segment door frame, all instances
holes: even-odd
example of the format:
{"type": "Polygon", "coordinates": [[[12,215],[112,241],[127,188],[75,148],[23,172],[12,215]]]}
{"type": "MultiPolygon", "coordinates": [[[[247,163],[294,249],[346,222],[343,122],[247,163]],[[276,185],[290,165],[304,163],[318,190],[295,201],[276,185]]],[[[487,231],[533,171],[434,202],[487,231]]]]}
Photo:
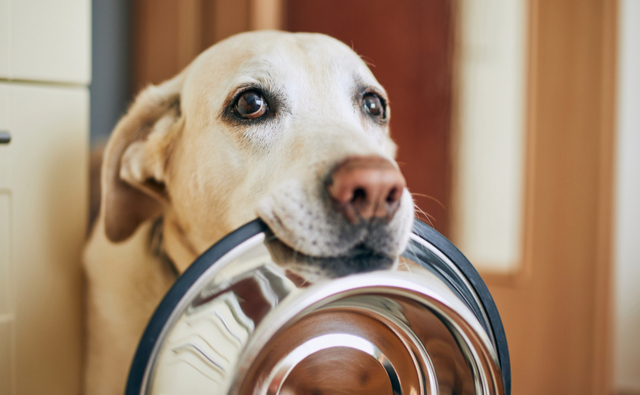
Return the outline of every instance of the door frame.
{"type": "Polygon", "coordinates": [[[529,9],[526,129],[526,151],[522,262],[514,273],[480,273],[491,291],[502,314],[512,354],[514,393],[523,394],[551,393],[608,394],[612,392],[612,236],[617,50],[617,0],[553,1],[530,0],[529,9]]]}

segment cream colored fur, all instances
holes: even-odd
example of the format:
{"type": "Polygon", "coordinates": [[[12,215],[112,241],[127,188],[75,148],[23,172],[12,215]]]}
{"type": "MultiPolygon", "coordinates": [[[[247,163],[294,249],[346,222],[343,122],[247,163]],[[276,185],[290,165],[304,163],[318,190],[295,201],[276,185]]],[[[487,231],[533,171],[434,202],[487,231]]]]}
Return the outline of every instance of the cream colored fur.
{"type": "MultiPolygon", "coordinates": [[[[384,91],[362,60],[347,46],[324,35],[259,32],[235,36],[208,49],[180,74],[171,80],[144,90],[115,129],[106,149],[102,171],[102,199],[100,213],[85,251],[84,259],[88,282],[88,344],[86,374],[86,395],[122,394],[130,364],[140,336],[154,309],[175,279],[175,275],[161,256],[151,251],[152,221],[162,216],[162,249],[181,273],[197,256],[226,234],[258,216],[264,219],[283,242],[305,254],[320,257],[340,256],[359,243],[388,255],[397,255],[405,248],[413,216],[413,205],[409,192],[404,190],[400,208],[387,227],[376,232],[363,230],[347,234],[341,231],[344,219],[322,200],[324,180],[333,167],[350,156],[377,155],[393,161],[395,147],[389,136],[388,126],[368,119],[358,102],[359,88],[370,88],[384,95],[384,91]],[[247,84],[257,84],[279,96],[278,112],[268,121],[240,124],[224,116],[236,89],[247,84]]],[[[332,276],[315,268],[296,268],[303,275],[332,276]]]]}

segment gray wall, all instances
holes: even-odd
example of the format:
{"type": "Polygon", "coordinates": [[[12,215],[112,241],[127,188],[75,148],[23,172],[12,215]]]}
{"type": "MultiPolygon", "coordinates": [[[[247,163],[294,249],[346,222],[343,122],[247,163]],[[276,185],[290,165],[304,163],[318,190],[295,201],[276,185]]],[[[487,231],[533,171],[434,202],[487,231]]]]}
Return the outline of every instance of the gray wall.
{"type": "Polygon", "coordinates": [[[92,82],[90,88],[91,93],[90,122],[91,146],[96,146],[107,139],[116,123],[125,111],[130,100],[130,30],[131,5],[129,0],[92,0],[92,82]]]}

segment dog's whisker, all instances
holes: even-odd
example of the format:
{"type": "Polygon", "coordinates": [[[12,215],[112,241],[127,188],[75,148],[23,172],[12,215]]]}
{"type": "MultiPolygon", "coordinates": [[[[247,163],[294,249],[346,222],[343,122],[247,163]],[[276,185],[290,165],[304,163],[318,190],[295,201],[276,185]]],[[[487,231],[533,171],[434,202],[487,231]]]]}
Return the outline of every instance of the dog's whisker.
{"type": "MultiPolygon", "coordinates": [[[[435,220],[436,219],[432,216],[426,213],[419,207],[415,204],[414,203],[414,208],[420,212],[424,217],[432,228],[436,228],[435,227],[433,223],[435,220]],[[432,220],[433,218],[433,222],[432,220]]],[[[420,219],[419,215],[417,214],[416,213],[416,218],[420,219]]]]}
{"type": "Polygon", "coordinates": [[[292,257],[294,262],[298,260],[297,259],[301,249],[301,246],[303,242],[301,239],[298,239],[294,248],[293,247],[293,252],[292,257]]]}
{"type": "Polygon", "coordinates": [[[434,197],[429,195],[417,193],[410,193],[412,197],[415,196],[423,197],[433,201],[443,208],[444,209],[446,209],[445,205],[437,199],[434,197]]]}
{"type": "MultiPolygon", "coordinates": [[[[434,216],[429,214],[425,212],[418,206],[414,202],[414,208],[420,212],[424,217],[432,219],[435,221],[435,217],[434,216]]],[[[418,217],[417,213],[416,216],[417,217],[418,217]]]]}
{"type": "Polygon", "coordinates": [[[375,68],[376,66],[374,63],[373,59],[367,56],[359,54],[360,58],[370,67],[371,67],[375,68]]]}

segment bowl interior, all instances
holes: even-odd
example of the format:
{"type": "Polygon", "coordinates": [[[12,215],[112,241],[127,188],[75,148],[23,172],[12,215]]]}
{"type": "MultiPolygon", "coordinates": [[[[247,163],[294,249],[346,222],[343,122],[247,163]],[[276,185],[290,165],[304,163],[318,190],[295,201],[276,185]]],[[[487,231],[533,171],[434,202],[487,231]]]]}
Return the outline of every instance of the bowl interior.
{"type": "Polygon", "coordinates": [[[429,270],[440,257],[417,238],[412,239],[410,247],[394,269],[361,274],[310,284],[298,281],[287,273],[288,262],[273,254],[273,238],[262,232],[245,240],[217,259],[186,288],[158,335],[145,369],[141,394],[471,394],[493,394],[503,392],[500,366],[493,337],[476,296],[461,282],[454,286],[444,278],[440,270],[429,270]]]}

